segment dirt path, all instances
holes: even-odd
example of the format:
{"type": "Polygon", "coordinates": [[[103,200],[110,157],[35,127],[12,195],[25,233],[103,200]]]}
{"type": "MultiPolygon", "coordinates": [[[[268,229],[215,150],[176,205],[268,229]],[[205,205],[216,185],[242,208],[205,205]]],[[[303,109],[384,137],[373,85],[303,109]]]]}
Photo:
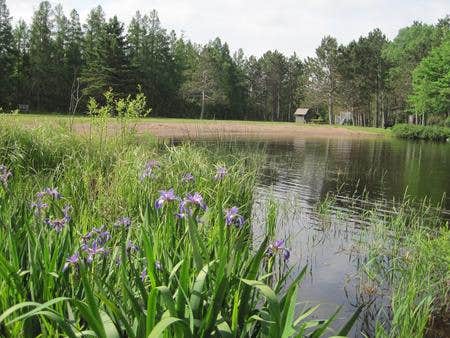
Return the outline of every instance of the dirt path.
{"type": "MultiPolygon", "coordinates": [[[[378,138],[384,136],[382,132],[368,129],[359,128],[349,128],[337,126],[319,125],[306,125],[291,123],[254,122],[242,121],[206,121],[188,120],[184,121],[179,119],[160,119],[159,118],[142,120],[135,123],[136,128],[139,133],[149,133],[157,137],[164,138],[224,138],[228,137],[245,138],[276,139],[317,138],[378,138]]],[[[45,117],[38,116],[34,117],[20,117],[18,121],[23,125],[29,127],[44,125],[58,124],[62,121],[68,124],[68,119],[61,117],[45,117]]],[[[87,118],[76,118],[74,124],[74,129],[79,132],[84,133],[89,131],[90,125],[87,118]]],[[[119,129],[121,125],[113,120],[108,123],[109,131],[115,131],[119,129]]]]}
{"type": "Polygon", "coordinates": [[[225,137],[229,136],[236,137],[271,138],[298,138],[309,137],[332,138],[377,137],[383,136],[374,132],[362,130],[316,125],[283,124],[259,123],[252,124],[247,122],[242,123],[231,121],[229,122],[223,121],[218,122],[198,123],[193,122],[189,123],[173,122],[142,122],[136,125],[139,132],[148,132],[158,137],[188,138],[211,137],[225,137]]]}

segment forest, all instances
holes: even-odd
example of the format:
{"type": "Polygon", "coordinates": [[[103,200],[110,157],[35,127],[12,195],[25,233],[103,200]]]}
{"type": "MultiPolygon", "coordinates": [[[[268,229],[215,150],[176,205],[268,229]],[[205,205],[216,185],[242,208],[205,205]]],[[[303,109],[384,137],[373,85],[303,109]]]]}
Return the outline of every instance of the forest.
{"type": "MultiPolygon", "coordinates": [[[[127,26],[116,15],[108,19],[100,6],[93,8],[83,24],[75,9],[67,15],[61,5],[53,6],[47,0],[40,3],[29,24],[22,20],[12,21],[5,0],[0,0],[0,106],[5,112],[14,110],[25,104],[34,112],[69,114],[85,114],[87,101],[92,97],[101,102],[105,91],[112,89],[117,97],[126,97],[142,90],[152,108],[152,116],[216,119],[290,121],[297,107],[311,107],[317,114],[315,121],[333,124],[341,112],[352,112],[352,124],[364,126],[385,127],[407,120],[411,114],[417,124],[449,124],[450,100],[450,15],[433,24],[415,22],[399,31],[391,42],[382,31],[377,29],[344,45],[331,36],[324,36],[314,56],[303,59],[295,54],[287,56],[276,50],[269,50],[259,57],[245,55],[243,50],[231,51],[227,43],[217,38],[204,45],[197,43],[164,28],[155,9],[146,15],[138,11],[127,26]]],[[[301,41],[294,42],[301,47],[301,41]]]]}

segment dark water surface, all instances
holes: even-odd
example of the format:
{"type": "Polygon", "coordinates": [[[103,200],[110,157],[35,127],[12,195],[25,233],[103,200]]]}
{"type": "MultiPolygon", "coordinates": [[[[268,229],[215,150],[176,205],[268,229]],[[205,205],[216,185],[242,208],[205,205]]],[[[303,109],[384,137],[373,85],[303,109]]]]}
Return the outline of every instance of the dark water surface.
{"type": "MultiPolygon", "coordinates": [[[[359,304],[369,300],[376,301],[368,310],[363,312],[350,336],[361,337],[363,332],[368,336],[373,336],[376,318],[383,318],[382,305],[387,306],[389,302],[388,294],[364,279],[358,269],[366,260],[363,243],[367,238],[371,223],[362,220],[361,214],[368,209],[388,210],[392,200],[402,200],[405,194],[418,200],[426,198],[437,204],[441,202],[444,209],[444,217],[449,218],[450,200],[450,178],[450,144],[422,143],[385,138],[325,139],[300,138],[293,140],[285,140],[265,142],[259,141],[258,146],[263,148],[267,157],[255,194],[254,216],[262,227],[268,200],[275,200],[279,205],[277,238],[286,239],[292,254],[289,264],[296,267],[298,273],[306,264],[308,271],[300,289],[298,301],[307,306],[322,304],[312,318],[328,318],[339,306],[343,306],[333,327],[339,327],[352,315],[359,304]],[[338,195],[326,217],[317,212],[317,204],[326,198],[327,194],[338,195]]],[[[196,143],[206,142],[209,147],[219,146],[233,152],[237,149],[254,146],[257,140],[225,140],[218,141],[196,141],[196,143]]]]}

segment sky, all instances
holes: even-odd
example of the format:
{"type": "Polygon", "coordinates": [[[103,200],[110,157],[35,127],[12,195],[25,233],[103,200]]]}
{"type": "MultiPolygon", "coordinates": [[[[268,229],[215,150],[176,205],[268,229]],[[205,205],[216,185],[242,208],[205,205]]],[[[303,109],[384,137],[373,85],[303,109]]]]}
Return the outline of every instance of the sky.
{"type": "MultiPolygon", "coordinates": [[[[301,57],[313,56],[315,50],[324,36],[329,35],[336,37],[339,43],[345,44],[364,35],[376,28],[380,28],[389,39],[393,39],[400,28],[410,25],[414,21],[433,23],[450,13],[450,0],[296,0],[220,0],[106,0],[102,1],[88,0],[49,1],[54,5],[61,3],[67,15],[73,7],[78,11],[83,22],[91,8],[101,4],[108,18],[116,14],[122,22],[128,23],[137,10],[143,13],[149,13],[153,8],[157,10],[163,27],[169,30],[173,30],[198,43],[206,43],[218,36],[224,42],[228,43],[232,51],[242,47],[246,55],[260,56],[267,50],[277,50],[287,55],[295,53],[301,57]]],[[[30,23],[33,12],[38,6],[39,0],[5,0],[15,23],[20,17],[30,23]]]]}

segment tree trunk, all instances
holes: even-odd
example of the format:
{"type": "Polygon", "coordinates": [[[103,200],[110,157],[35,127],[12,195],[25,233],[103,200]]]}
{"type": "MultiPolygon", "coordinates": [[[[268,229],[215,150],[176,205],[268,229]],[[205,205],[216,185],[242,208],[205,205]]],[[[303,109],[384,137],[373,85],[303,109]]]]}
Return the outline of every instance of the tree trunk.
{"type": "Polygon", "coordinates": [[[203,119],[204,117],[205,100],[205,92],[206,91],[202,90],[202,99],[201,110],[201,114],[200,119],[203,119]]]}
{"type": "Polygon", "coordinates": [[[333,107],[334,102],[333,97],[333,96],[330,92],[328,95],[328,107],[329,123],[330,125],[334,124],[333,107]]]}

